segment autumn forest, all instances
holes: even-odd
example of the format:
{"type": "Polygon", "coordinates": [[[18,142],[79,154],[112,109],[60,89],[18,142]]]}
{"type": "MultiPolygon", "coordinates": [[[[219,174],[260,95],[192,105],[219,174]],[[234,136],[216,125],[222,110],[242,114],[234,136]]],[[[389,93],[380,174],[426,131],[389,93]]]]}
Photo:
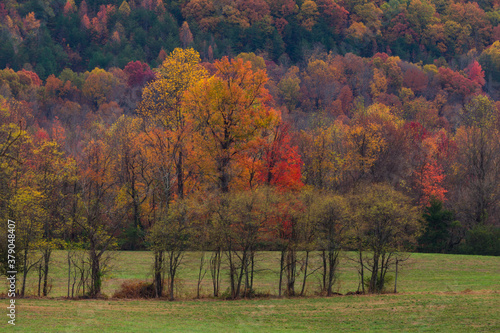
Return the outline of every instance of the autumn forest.
{"type": "Polygon", "coordinates": [[[175,281],[186,251],[206,251],[213,297],[219,297],[222,274],[229,276],[228,298],[252,297],[256,252],[265,250],[279,253],[279,296],[303,295],[309,270],[321,273],[321,295],[333,295],[341,251],[354,251],[359,274],[359,293],[387,292],[389,276],[413,252],[500,255],[500,1],[409,0],[176,0],[8,0],[0,2],[0,216],[2,221],[0,274],[7,274],[8,239],[4,221],[15,220],[20,294],[24,296],[27,277],[37,275],[39,296],[48,296],[53,250],[66,250],[70,273],[68,280],[78,281],[75,296],[100,297],[102,283],[109,271],[109,254],[115,250],[152,251],[151,281],[140,286],[147,295],[175,299],[175,281]],[[309,267],[312,255],[319,256],[319,267],[309,267]]]}

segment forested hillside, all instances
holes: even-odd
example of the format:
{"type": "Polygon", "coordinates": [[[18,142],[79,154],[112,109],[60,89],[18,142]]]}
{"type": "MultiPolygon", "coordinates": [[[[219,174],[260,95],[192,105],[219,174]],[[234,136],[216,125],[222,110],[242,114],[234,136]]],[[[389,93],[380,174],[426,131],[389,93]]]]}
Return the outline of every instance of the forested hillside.
{"type": "MultiPolygon", "coordinates": [[[[259,0],[124,1],[102,0],[6,0],[0,3],[0,218],[18,221],[18,247],[26,254],[18,265],[25,274],[37,267],[46,287],[52,249],[88,249],[90,294],[99,295],[104,255],[109,249],[151,249],[155,254],[154,276],[156,292],[161,295],[167,261],[172,285],[183,250],[213,250],[215,270],[224,252],[230,262],[232,295],[238,298],[243,275],[257,249],[281,250],[282,275],[295,279],[296,251],[323,251],[324,291],[330,293],[340,249],[357,250],[372,262],[367,289],[380,292],[393,253],[413,251],[500,255],[500,3],[493,1],[468,2],[412,0],[407,1],[259,0]]],[[[2,252],[7,248],[6,238],[2,240],[2,252]]]]}
{"type": "MultiPolygon", "coordinates": [[[[380,51],[414,63],[422,61],[426,64],[438,61],[437,65],[449,64],[456,69],[462,69],[500,37],[500,13],[497,1],[482,1],[476,2],[445,0],[384,1],[348,0],[344,1],[322,0],[275,0],[234,1],[230,0],[187,0],[175,1],[153,0],[81,0],[4,0],[0,5],[0,68],[33,69],[44,80],[51,74],[59,75],[65,67],[77,72],[91,71],[96,67],[107,68],[114,67],[123,68],[130,61],[140,60],[154,67],[161,64],[164,57],[176,47],[192,46],[201,53],[202,59],[210,61],[225,55],[236,55],[242,52],[260,52],[269,60],[283,64],[304,63],[316,50],[337,54],[353,53],[363,57],[371,57],[380,51]]],[[[482,63],[494,75],[499,75],[498,62],[486,53],[482,63]]]]}

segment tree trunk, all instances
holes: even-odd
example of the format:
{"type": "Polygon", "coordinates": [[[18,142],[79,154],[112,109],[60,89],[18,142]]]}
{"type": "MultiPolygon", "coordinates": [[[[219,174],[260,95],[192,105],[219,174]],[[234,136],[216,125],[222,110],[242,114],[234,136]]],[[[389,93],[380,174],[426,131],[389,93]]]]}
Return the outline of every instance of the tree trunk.
{"type": "Polygon", "coordinates": [[[181,149],[179,152],[177,167],[177,181],[178,189],[177,194],[178,192],[179,199],[183,199],[184,195],[184,184],[183,179],[184,181],[183,168],[183,154],[181,149]]]}
{"type": "Polygon", "coordinates": [[[251,255],[251,263],[250,280],[250,286],[249,286],[251,291],[253,291],[253,286],[254,274],[254,270],[255,252],[256,251],[252,250],[251,255]]]}
{"type": "Polygon", "coordinates": [[[287,295],[290,296],[294,296],[295,294],[295,290],[296,266],[296,254],[295,249],[291,248],[288,249],[286,266],[287,272],[287,295]]]}
{"type": "Polygon", "coordinates": [[[230,134],[227,128],[224,128],[224,136],[223,140],[221,144],[222,156],[218,158],[219,187],[223,193],[229,193],[229,182],[230,178],[229,171],[229,167],[231,160],[229,150],[231,143],[230,134]]]}
{"type": "Polygon", "coordinates": [[[40,261],[38,268],[38,292],[37,294],[39,298],[41,294],[41,284],[43,273],[42,264],[40,261]]]}
{"type": "MultiPolygon", "coordinates": [[[[362,251],[359,251],[360,270],[361,285],[362,289],[362,293],[365,294],[364,277],[364,269],[363,256],[362,251]]],[[[359,291],[359,288],[358,289],[359,291]]]]}
{"type": "Polygon", "coordinates": [[[202,272],[205,260],[205,252],[202,252],[202,255],[200,259],[200,263],[198,276],[197,287],[197,298],[200,298],[200,293],[201,283],[206,272],[202,274],[202,272]]]}
{"type": "Polygon", "coordinates": [[[323,265],[322,284],[322,290],[323,292],[327,292],[327,268],[326,251],[324,250],[322,250],[321,256],[323,265]]]}
{"type": "Polygon", "coordinates": [[[373,262],[371,275],[369,287],[369,293],[379,292],[378,291],[378,281],[379,261],[379,256],[377,252],[376,251],[373,255],[373,262]]]}
{"type": "Polygon", "coordinates": [[[44,252],[44,263],[43,272],[44,276],[43,281],[43,295],[44,297],[48,295],[48,280],[49,266],[52,249],[46,249],[44,252]]]}
{"type": "Polygon", "coordinates": [[[174,300],[174,293],[176,268],[177,268],[175,255],[174,251],[171,251],[169,257],[169,275],[170,279],[169,284],[169,300],[172,301],[174,300]]]}
{"type": "Polygon", "coordinates": [[[175,279],[176,273],[182,259],[181,257],[183,253],[182,251],[171,250],[170,252],[169,250],[169,276],[170,280],[169,287],[169,300],[172,301],[174,300],[175,283],[175,279]]]}
{"type": "Polygon", "coordinates": [[[251,260],[250,258],[248,263],[245,267],[244,272],[245,280],[243,293],[245,297],[248,297],[249,292],[250,288],[250,260],[251,260]]]}
{"type": "Polygon", "coordinates": [[[394,293],[397,293],[397,287],[398,271],[398,267],[399,261],[396,257],[396,261],[395,278],[394,289],[394,293]]]}
{"type": "Polygon", "coordinates": [[[335,249],[330,249],[328,252],[328,283],[327,296],[331,296],[333,293],[332,289],[336,279],[335,274],[337,269],[338,261],[339,251],[335,249]]]}
{"type": "Polygon", "coordinates": [[[91,297],[95,298],[99,296],[101,292],[101,277],[102,279],[101,273],[99,255],[94,251],[96,250],[91,250],[91,288],[89,292],[91,297]]]}
{"type": "Polygon", "coordinates": [[[234,266],[231,249],[230,248],[227,252],[227,256],[229,261],[230,277],[231,297],[233,299],[235,299],[236,287],[235,274],[236,269],[234,266]]]}
{"type": "Polygon", "coordinates": [[[238,280],[237,285],[236,293],[235,297],[238,298],[240,297],[240,292],[241,288],[242,280],[244,273],[245,268],[248,266],[248,249],[244,248],[246,249],[243,249],[242,257],[240,265],[241,265],[239,271],[240,271],[238,276],[237,277],[238,280]]]}
{"type": "Polygon", "coordinates": [[[280,266],[279,283],[279,295],[281,298],[282,294],[282,285],[284,269],[285,269],[284,267],[285,249],[282,249],[281,253],[280,262],[280,266]]]}
{"type": "Polygon", "coordinates": [[[23,282],[20,296],[23,297],[24,297],[25,293],[25,288],[27,275],[29,270],[27,261],[28,259],[28,251],[26,248],[24,252],[23,275],[23,282]]]}
{"type": "Polygon", "coordinates": [[[304,276],[300,296],[303,296],[305,291],[306,282],[307,276],[308,265],[309,255],[309,251],[306,251],[305,265],[304,272],[304,276]]]}
{"type": "Polygon", "coordinates": [[[136,250],[136,246],[138,242],[138,230],[141,226],[140,220],[139,205],[138,200],[135,193],[135,189],[132,191],[134,192],[132,200],[133,205],[134,217],[134,226],[133,224],[134,229],[132,235],[133,239],[132,237],[130,247],[131,251],[136,250]]]}
{"type": "Polygon", "coordinates": [[[67,296],[69,299],[70,295],[70,291],[71,275],[71,269],[70,250],[68,250],[67,254],[68,272],[67,292],[67,296]]]}
{"type": "Polygon", "coordinates": [[[163,275],[162,275],[164,267],[164,252],[161,250],[159,250],[154,253],[155,258],[154,269],[154,278],[155,296],[158,298],[162,296],[163,292],[163,275]]]}
{"type": "Polygon", "coordinates": [[[213,296],[218,298],[219,294],[220,282],[220,277],[221,255],[221,251],[219,247],[212,255],[210,269],[211,269],[211,273],[213,286],[213,296]]]}

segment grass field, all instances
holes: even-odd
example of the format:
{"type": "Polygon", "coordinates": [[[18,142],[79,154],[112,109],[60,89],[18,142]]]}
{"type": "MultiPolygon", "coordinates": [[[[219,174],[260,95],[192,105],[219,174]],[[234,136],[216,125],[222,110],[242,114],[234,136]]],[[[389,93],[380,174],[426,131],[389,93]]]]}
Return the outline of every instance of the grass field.
{"type": "Polygon", "coordinates": [[[368,331],[469,332],[498,332],[500,328],[499,293],[439,293],[366,296],[347,296],[326,298],[278,299],[263,299],[248,301],[181,301],[177,302],[155,301],[95,301],[83,300],[79,301],[28,299],[19,301],[18,319],[16,327],[8,330],[23,332],[218,332],[268,332],[273,331],[318,332],[368,331]]]}
{"type": "MultiPolygon", "coordinates": [[[[403,264],[400,269],[398,281],[398,292],[459,292],[469,289],[473,291],[484,290],[500,291],[500,257],[457,255],[427,254],[412,254],[409,260],[403,264]]],[[[113,254],[112,268],[103,283],[103,293],[111,297],[124,281],[133,279],[144,280],[152,280],[152,266],[153,260],[151,252],[129,252],[120,251],[113,254]]],[[[274,294],[278,293],[279,254],[275,252],[261,252],[257,253],[255,288],[258,292],[274,294]]],[[[178,275],[178,288],[177,296],[181,298],[195,298],[196,290],[200,253],[190,252],[185,256],[178,275]]],[[[49,296],[54,297],[67,296],[67,268],[65,251],[55,251],[50,274],[50,281],[53,287],[49,296]]],[[[336,291],[344,294],[349,291],[356,291],[359,284],[356,265],[349,259],[354,253],[345,253],[339,265],[339,272],[338,283],[335,287],[336,291]]],[[[319,275],[313,275],[308,278],[307,295],[314,295],[319,287],[319,275]]],[[[35,294],[37,290],[37,279],[36,272],[32,272],[27,289],[29,294],[35,294]]],[[[211,283],[208,271],[202,283],[202,294],[209,296],[211,290],[211,283]]],[[[221,287],[222,292],[229,287],[228,274],[222,274],[223,280],[221,287]]],[[[309,271],[317,264],[318,257],[314,255],[309,271]]]]}
{"type": "MultiPolygon", "coordinates": [[[[391,294],[368,296],[340,296],[325,298],[313,296],[318,286],[317,277],[311,277],[307,290],[310,297],[289,299],[265,298],[254,300],[224,301],[209,299],[169,302],[162,300],[67,300],[59,297],[66,295],[66,281],[65,252],[57,251],[54,258],[51,299],[17,299],[17,325],[7,329],[14,332],[251,332],[293,331],[298,332],[380,331],[433,332],[500,332],[500,257],[423,254],[413,254],[402,268],[398,283],[398,294],[391,294]]],[[[111,296],[123,281],[131,279],[149,279],[151,275],[151,254],[147,252],[116,252],[113,269],[104,283],[104,293],[111,296]]],[[[270,252],[259,253],[258,272],[255,283],[257,291],[272,293],[277,293],[277,254],[270,252]]],[[[180,272],[180,286],[178,294],[181,298],[193,298],[195,291],[199,253],[188,253],[180,272]]],[[[337,290],[342,293],[357,289],[358,284],[355,267],[349,259],[350,253],[342,260],[337,290]]],[[[208,272],[204,282],[203,294],[208,295],[210,291],[208,272]]],[[[29,281],[31,293],[37,288],[34,279],[29,281]]],[[[0,327],[7,327],[6,315],[0,327]]],[[[228,285],[226,280],[221,289],[225,289],[228,285]]]]}

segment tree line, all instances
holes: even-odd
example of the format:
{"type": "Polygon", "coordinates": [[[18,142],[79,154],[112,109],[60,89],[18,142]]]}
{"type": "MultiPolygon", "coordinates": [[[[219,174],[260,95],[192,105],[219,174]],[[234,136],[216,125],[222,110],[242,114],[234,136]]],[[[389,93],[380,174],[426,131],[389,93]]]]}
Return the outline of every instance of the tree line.
{"type": "Polygon", "coordinates": [[[175,278],[186,250],[211,251],[210,265],[215,297],[219,294],[221,265],[223,261],[229,266],[230,298],[239,298],[253,292],[254,252],[265,249],[280,251],[279,294],[303,294],[308,268],[309,254],[321,252],[322,291],[330,296],[336,276],[340,249],[357,250],[361,291],[382,292],[389,269],[402,258],[398,253],[410,250],[498,254],[500,117],[496,103],[483,92],[484,74],[479,63],[473,60],[462,74],[445,67],[413,65],[382,53],[372,58],[326,54],[312,57],[305,68],[278,68],[252,53],[205,63],[194,49],[175,49],[154,72],[144,63],[132,62],[124,69],[96,70],[80,74],[67,70],[58,78],[50,75],[44,84],[33,71],[2,70],[2,88],[7,97],[0,98],[1,215],[17,222],[19,248],[23,256],[18,268],[24,283],[28,274],[38,271],[40,294],[47,295],[52,250],[63,248],[68,250],[68,286],[75,285],[78,293],[99,296],[109,254],[114,249],[153,250],[153,293],[173,297],[175,278]],[[131,112],[123,112],[128,102],[131,112]]]}

